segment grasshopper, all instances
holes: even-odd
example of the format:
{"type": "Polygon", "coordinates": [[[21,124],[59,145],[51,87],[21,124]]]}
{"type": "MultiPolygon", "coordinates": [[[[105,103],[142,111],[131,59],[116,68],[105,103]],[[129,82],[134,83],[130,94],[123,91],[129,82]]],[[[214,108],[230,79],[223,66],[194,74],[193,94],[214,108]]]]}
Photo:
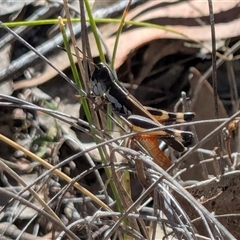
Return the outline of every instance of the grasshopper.
{"type": "MultiPolygon", "coordinates": [[[[128,92],[128,90],[121,85],[108,65],[104,63],[98,63],[96,66],[91,78],[92,92],[94,96],[102,97],[103,102],[110,103],[114,112],[126,118],[132,125],[132,130],[136,132],[141,132],[147,129],[155,128],[163,125],[161,124],[168,124],[174,122],[180,123],[183,122],[190,121],[195,117],[195,113],[191,112],[181,113],[174,113],[143,106],[137,99],[128,92]]],[[[190,143],[193,137],[192,132],[173,129],[167,129],[156,131],[146,134],[140,135],[137,137],[148,151],[151,156],[155,159],[160,166],[166,169],[171,165],[170,161],[158,147],[158,139],[162,140],[175,150],[181,152],[185,150],[184,146],[181,141],[190,143]]]]}

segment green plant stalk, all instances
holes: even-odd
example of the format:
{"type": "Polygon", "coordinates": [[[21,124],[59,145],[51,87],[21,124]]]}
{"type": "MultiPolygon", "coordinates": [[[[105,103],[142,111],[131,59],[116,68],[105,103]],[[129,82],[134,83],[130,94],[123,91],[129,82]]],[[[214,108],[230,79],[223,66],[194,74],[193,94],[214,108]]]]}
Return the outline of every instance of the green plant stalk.
{"type": "Polygon", "coordinates": [[[120,39],[120,36],[122,32],[123,27],[125,23],[125,21],[126,15],[129,9],[131,4],[131,0],[129,0],[128,4],[125,9],[123,13],[119,27],[117,33],[116,37],[113,51],[111,64],[111,68],[114,69],[114,64],[116,56],[118,44],[120,39]]]}
{"type": "MultiPolygon", "coordinates": [[[[51,25],[58,24],[58,19],[47,19],[45,20],[26,21],[12,22],[3,22],[4,24],[5,25],[11,28],[22,26],[30,26],[47,25],[51,25]]],[[[192,40],[191,38],[180,32],[170,28],[160,25],[144,22],[138,21],[140,22],[129,20],[124,20],[124,24],[126,24],[143,27],[149,27],[163,30],[177,34],[177,35],[186,36],[187,38],[192,40]]],[[[93,20],[95,22],[93,23],[121,23],[122,19],[108,18],[93,18],[88,17],[90,18],[85,21],[92,23],[93,20]]],[[[80,19],[78,18],[72,18],[71,21],[76,23],[80,21],[80,19]]],[[[97,46],[100,46],[100,50],[101,48],[102,50],[100,41],[98,38],[97,42],[97,46]]],[[[64,24],[65,23],[67,22],[67,19],[63,18],[62,20],[64,24]]],[[[95,30],[94,37],[96,33],[96,37],[97,35],[96,24],[95,25],[95,30]]],[[[104,62],[105,58],[104,58],[100,60],[104,62]]],[[[102,54],[104,56],[103,51],[102,54]]]]}
{"type": "MultiPolygon", "coordinates": [[[[110,64],[111,69],[114,69],[114,64],[117,51],[117,49],[120,37],[124,24],[125,17],[126,15],[126,11],[125,11],[121,19],[120,25],[118,30],[117,33],[116,39],[115,42],[112,56],[111,65],[110,64]]],[[[107,118],[107,125],[109,130],[113,129],[112,128],[112,122],[110,118],[107,118]]],[[[111,114],[111,109],[108,105],[107,109],[107,113],[110,114],[111,114]]]]}
{"type": "Polygon", "coordinates": [[[130,181],[130,174],[128,170],[125,170],[124,173],[124,179],[123,177],[124,183],[124,187],[129,196],[131,196],[131,192],[130,181]]]}
{"type": "Polygon", "coordinates": [[[96,43],[98,50],[101,62],[106,62],[104,53],[103,52],[101,41],[98,36],[98,34],[95,20],[92,13],[90,5],[88,1],[89,0],[84,0],[84,4],[86,8],[87,13],[89,18],[89,24],[90,22],[92,32],[93,32],[96,43]]]}
{"type": "MultiPolygon", "coordinates": [[[[62,33],[64,45],[70,62],[71,68],[74,77],[75,83],[80,87],[78,88],[82,89],[82,86],[80,78],[75,64],[73,58],[69,44],[64,25],[61,18],[60,20],[59,18],[59,24],[61,33],[62,33]]],[[[92,124],[93,122],[90,109],[89,108],[87,101],[84,97],[81,97],[81,100],[83,105],[84,111],[86,115],[88,122],[92,124]]],[[[102,160],[102,161],[106,163],[106,161],[103,154],[102,149],[98,149],[99,151],[100,156],[102,160]]],[[[93,136],[95,135],[95,133],[94,129],[91,129],[93,136]]],[[[97,144],[97,140],[94,138],[94,140],[97,144]]]]}
{"type": "MultiPolygon", "coordinates": [[[[82,86],[77,69],[75,63],[74,63],[71,51],[65,29],[63,22],[61,21],[59,25],[60,25],[60,29],[62,33],[64,44],[64,45],[66,49],[71,66],[72,72],[73,72],[74,80],[77,79],[77,83],[76,83],[81,89],[82,87],[82,86]]],[[[87,113],[84,107],[84,109],[85,113],[89,122],[92,123],[92,118],[91,113],[88,107],[87,110],[88,111],[87,113]]],[[[101,158],[104,163],[108,162],[105,159],[103,152],[101,148],[98,149],[101,158]]],[[[86,103],[87,108],[88,106],[85,98],[82,98],[82,103],[83,105],[85,101],[86,103]]],[[[94,137],[95,133],[94,129],[90,129],[94,137]]],[[[95,142],[98,143],[97,139],[93,137],[95,142]]],[[[110,177],[110,173],[108,169],[106,169],[106,172],[108,172],[110,177]]]]}
{"type": "MultiPolygon", "coordinates": [[[[183,37],[198,44],[202,47],[206,49],[209,53],[211,53],[211,49],[210,49],[200,41],[192,38],[188,36],[183,33],[173,29],[160,25],[150,23],[146,22],[126,20],[123,22],[130,25],[142,27],[146,27],[158,29],[173,33],[175,34],[183,37]]],[[[13,22],[7,22],[3,24],[5,25],[12,28],[14,27],[25,26],[48,25],[53,25],[58,23],[58,19],[50,19],[46,20],[27,21],[13,22]]],[[[104,18],[93,18],[93,20],[97,23],[120,23],[122,19],[104,18]]],[[[232,61],[232,59],[230,58],[225,57],[217,51],[216,55],[221,58],[225,58],[223,59],[227,61],[232,61]]],[[[105,58],[103,53],[101,50],[101,54],[100,57],[101,61],[105,62],[105,58]]],[[[74,22],[78,22],[81,20],[78,18],[72,18],[71,21],[74,22]]],[[[102,49],[101,47],[100,40],[97,40],[97,44],[98,48],[102,49]]],[[[63,22],[67,22],[67,19],[63,19],[63,22]]],[[[96,35],[97,37],[97,31],[95,31],[94,36],[96,35]]],[[[85,21],[90,22],[90,18],[85,21]]],[[[96,30],[96,26],[95,24],[95,28],[96,30]]]]}
{"type": "Polygon", "coordinates": [[[112,109],[110,105],[107,105],[107,116],[108,114],[107,119],[107,128],[110,132],[113,128],[112,121],[110,117],[108,116],[112,114],[112,109]]]}
{"type": "MultiPolygon", "coordinates": [[[[103,52],[102,47],[101,41],[98,35],[96,23],[94,18],[93,17],[90,5],[89,4],[88,0],[84,0],[84,2],[86,9],[89,18],[88,21],[90,24],[92,32],[93,32],[96,43],[98,49],[99,55],[101,62],[106,62],[105,56],[103,52]]],[[[108,130],[112,130],[112,123],[110,118],[108,116],[107,121],[107,128],[108,130]]],[[[110,114],[111,114],[111,109],[108,105],[107,107],[107,113],[110,114]]]]}
{"type": "MultiPolygon", "coordinates": [[[[111,69],[114,69],[114,65],[117,52],[118,45],[124,24],[125,19],[126,15],[131,3],[131,0],[129,0],[128,4],[122,15],[121,21],[118,29],[114,45],[111,62],[111,66],[110,64],[111,69]]],[[[130,175],[128,170],[127,169],[124,173],[123,182],[125,190],[130,197],[131,195],[130,179],[130,175]]],[[[133,239],[129,236],[125,234],[124,235],[124,239],[126,240],[130,240],[133,239]]],[[[125,218],[124,223],[127,227],[130,223],[128,219],[126,219],[125,218]]],[[[109,126],[112,128],[112,123],[108,117],[109,126]]],[[[109,111],[109,108],[108,109],[109,111]]]]}
{"type": "MultiPolygon", "coordinates": [[[[82,86],[80,78],[75,64],[73,58],[69,44],[64,25],[61,18],[60,20],[59,18],[59,24],[61,33],[62,33],[64,45],[70,62],[71,68],[76,84],[82,89],[82,86]]],[[[93,123],[90,109],[89,108],[87,101],[84,97],[81,97],[81,100],[83,105],[84,111],[86,115],[88,122],[92,124],[93,123]]],[[[99,151],[100,156],[103,162],[107,163],[106,162],[102,149],[98,149],[99,151]]],[[[91,129],[93,136],[95,135],[95,133],[94,129],[91,129]]],[[[94,138],[94,140],[97,144],[97,140],[94,138]]]]}
{"type": "MultiPolygon", "coordinates": [[[[99,38],[96,25],[95,20],[93,17],[92,13],[88,0],[84,0],[84,2],[89,19],[89,24],[90,22],[91,29],[94,35],[94,36],[97,46],[99,53],[100,59],[102,62],[106,62],[104,53],[103,53],[101,41],[99,38]]],[[[110,183],[109,183],[115,199],[117,203],[118,209],[121,212],[125,211],[124,210],[115,184],[112,180],[110,180],[110,183]]],[[[108,179],[111,179],[111,171],[107,168],[105,168],[106,176],[107,174],[108,179]]],[[[103,152],[100,148],[99,150],[100,156],[104,163],[105,162],[106,162],[103,152]]],[[[111,125],[108,123],[111,121],[107,120],[107,124],[109,129],[111,128],[111,125]]],[[[110,109],[108,106],[108,114],[110,110],[110,109]]]]}
{"type": "MultiPolygon", "coordinates": [[[[130,0],[127,7],[126,8],[122,17],[121,20],[119,28],[117,32],[117,34],[114,46],[112,57],[111,63],[110,65],[111,69],[114,69],[114,64],[116,56],[117,50],[118,45],[121,33],[124,25],[124,21],[126,16],[126,14],[131,2],[131,0],[130,0]]],[[[110,118],[107,118],[107,125],[109,130],[112,130],[113,126],[112,127],[112,122],[110,118]]],[[[110,114],[111,114],[111,109],[108,105],[107,109],[107,113],[110,114]]]]}
{"type": "MultiPolygon", "coordinates": [[[[81,82],[76,65],[75,65],[69,44],[68,38],[66,32],[64,25],[64,24],[61,17],[59,17],[59,24],[60,30],[62,34],[64,44],[68,57],[73,75],[74,79],[75,82],[80,89],[82,89],[82,85],[81,82]]],[[[82,105],[87,118],[88,122],[92,124],[92,118],[91,114],[87,101],[85,97],[80,96],[82,105]]]]}
{"type": "Polygon", "coordinates": [[[61,17],[58,17],[60,30],[62,34],[64,46],[67,53],[71,68],[73,74],[74,80],[77,86],[82,89],[82,86],[78,72],[74,61],[73,58],[69,44],[69,40],[67,36],[65,27],[61,17]]]}

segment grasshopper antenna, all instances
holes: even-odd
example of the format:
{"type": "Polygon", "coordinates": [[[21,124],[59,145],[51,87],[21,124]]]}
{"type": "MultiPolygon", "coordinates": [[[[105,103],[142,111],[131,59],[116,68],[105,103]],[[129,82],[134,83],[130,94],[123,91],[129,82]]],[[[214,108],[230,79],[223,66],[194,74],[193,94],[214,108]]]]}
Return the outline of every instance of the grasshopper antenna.
{"type": "MultiPolygon", "coordinates": [[[[96,67],[98,67],[97,64],[94,63],[88,56],[84,56],[88,61],[90,63],[96,67]]],[[[59,45],[57,45],[58,48],[66,52],[68,51],[63,47],[59,45]]],[[[83,59],[83,58],[76,55],[75,53],[71,52],[72,55],[76,57],[81,59],[82,61],[83,59]]],[[[76,48],[79,52],[83,54],[83,52],[77,45],[76,48]]]]}

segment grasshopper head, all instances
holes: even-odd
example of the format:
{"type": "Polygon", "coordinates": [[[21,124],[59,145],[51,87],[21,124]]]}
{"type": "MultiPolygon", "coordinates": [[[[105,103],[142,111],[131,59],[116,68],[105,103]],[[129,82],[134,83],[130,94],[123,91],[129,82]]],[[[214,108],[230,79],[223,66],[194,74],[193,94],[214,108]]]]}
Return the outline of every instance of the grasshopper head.
{"type": "Polygon", "coordinates": [[[91,78],[92,86],[92,90],[93,94],[97,96],[101,96],[108,91],[112,84],[114,79],[115,79],[114,75],[112,71],[107,64],[101,62],[97,64],[91,78]]]}

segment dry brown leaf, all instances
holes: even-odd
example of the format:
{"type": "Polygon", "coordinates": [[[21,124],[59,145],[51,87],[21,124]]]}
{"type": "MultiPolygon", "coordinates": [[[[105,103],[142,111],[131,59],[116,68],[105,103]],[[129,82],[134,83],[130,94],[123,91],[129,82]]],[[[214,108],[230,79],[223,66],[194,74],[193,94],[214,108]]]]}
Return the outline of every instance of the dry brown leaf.
{"type": "MultiPolygon", "coordinates": [[[[222,215],[222,217],[218,217],[218,220],[238,239],[240,239],[240,234],[238,228],[240,223],[240,219],[239,215],[240,211],[239,203],[240,199],[239,191],[240,185],[240,171],[235,171],[222,175],[219,179],[215,178],[208,180],[202,182],[198,184],[187,188],[188,191],[195,197],[201,201],[203,205],[207,210],[215,215],[222,215]],[[225,216],[224,214],[230,214],[225,216]]],[[[186,212],[191,219],[198,217],[191,205],[181,198],[177,197],[179,202],[186,212]]],[[[199,233],[204,235],[206,232],[205,228],[200,222],[202,221],[195,221],[194,224],[199,233]]]]}
{"type": "MultiPolygon", "coordinates": [[[[196,112],[196,121],[199,120],[215,119],[215,107],[213,94],[213,90],[211,86],[207,81],[208,80],[204,80],[202,87],[195,102],[194,106],[192,106],[193,111],[196,112]]],[[[199,139],[201,139],[209,133],[215,129],[218,124],[205,124],[201,125],[197,125],[196,128],[199,139]]],[[[190,81],[192,91],[194,92],[195,89],[198,83],[198,81],[201,76],[200,71],[199,73],[197,69],[193,69],[195,70],[191,72],[196,74],[190,81]]],[[[224,107],[222,103],[218,97],[218,105],[219,117],[222,118],[227,118],[228,116],[224,107]]],[[[215,147],[217,146],[217,144],[216,140],[214,141],[208,142],[204,147],[211,150],[215,147]]]]}
{"type": "MultiPolygon", "coordinates": [[[[209,16],[208,1],[191,1],[177,2],[171,1],[171,3],[167,2],[160,2],[152,0],[145,3],[137,7],[129,12],[126,17],[127,20],[144,21],[162,25],[180,33],[178,34],[160,29],[146,28],[136,28],[133,26],[126,26],[125,30],[121,35],[115,63],[115,68],[119,68],[126,59],[129,53],[152,41],[159,39],[184,39],[188,40],[193,39],[197,41],[211,41],[211,33],[209,24],[209,16]]],[[[240,35],[240,21],[238,17],[240,10],[239,1],[233,1],[229,2],[219,1],[214,3],[216,39],[225,39],[238,36],[240,35]]],[[[119,25],[113,24],[109,24],[100,28],[107,45],[112,53],[115,42],[115,35],[119,25]]],[[[159,51],[162,49],[157,49],[155,50],[159,51]]],[[[95,45],[92,40],[93,45],[95,45]]]]}
{"type": "MultiPolygon", "coordinates": [[[[196,100],[194,106],[191,106],[191,108],[196,114],[195,120],[198,121],[200,120],[215,119],[215,107],[214,103],[213,90],[210,84],[205,79],[196,100]]],[[[205,123],[207,124],[196,125],[195,127],[198,138],[200,140],[215,129],[218,124],[216,123],[205,123]]],[[[187,179],[201,179],[203,176],[202,169],[197,165],[189,170],[188,168],[187,175],[187,179]]],[[[197,69],[193,68],[192,69],[193,76],[190,81],[192,91],[194,91],[198,83],[198,81],[201,76],[200,72],[197,69]]],[[[216,137],[210,139],[210,140],[206,143],[201,147],[211,151],[218,146],[216,137]]],[[[227,118],[228,116],[224,107],[222,103],[218,97],[218,106],[219,118],[227,118]]],[[[200,160],[199,156],[196,152],[187,160],[187,165],[193,164],[198,164],[200,160]]],[[[208,164],[208,169],[210,174],[214,174],[213,168],[212,164],[208,164]]],[[[196,96],[192,96],[193,99],[196,96]]]]}
{"type": "MultiPolygon", "coordinates": [[[[211,37],[211,32],[209,26],[190,27],[184,26],[165,26],[170,28],[175,31],[182,33],[190,38],[190,39],[180,35],[174,33],[159,29],[147,28],[136,28],[126,32],[122,33],[120,39],[117,51],[117,54],[114,66],[118,69],[123,63],[126,59],[129,53],[154,40],[159,39],[183,39],[187,40],[194,39],[198,41],[210,41],[211,37]]],[[[240,19],[238,19],[227,23],[217,24],[215,25],[216,35],[216,39],[225,39],[238,36],[240,35],[240,19]]],[[[106,39],[106,43],[111,53],[115,43],[115,37],[116,36],[106,39]]],[[[156,51],[160,51],[160,49],[156,49],[156,51]]]]}
{"type": "MultiPolygon", "coordinates": [[[[173,4],[168,1],[164,2],[153,1],[149,1],[130,11],[127,17],[128,20],[133,19],[137,21],[146,21],[150,19],[157,18],[164,18],[162,17],[169,18],[191,18],[189,19],[199,18],[205,16],[209,17],[209,10],[208,1],[206,0],[204,1],[180,1],[182,2],[177,1],[173,4]],[[149,11],[146,10],[149,9],[149,11]]],[[[236,15],[240,11],[236,8],[239,7],[239,1],[213,1],[214,14],[220,14],[224,12],[229,12],[232,10],[236,15]]],[[[233,16],[231,12],[231,18],[233,16]]],[[[196,24],[197,26],[197,21],[196,24]]]]}
{"type": "MultiPolygon", "coordinates": [[[[138,21],[152,21],[159,24],[164,24],[164,20],[168,22],[167,28],[168,27],[185,35],[178,35],[178,34],[159,29],[151,28],[127,28],[121,35],[118,47],[115,63],[115,68],[119,68],[126,60],[129,54],[142,46],[159,39],[182,39],[189,40],[186,36],[197,41],[211,41],[210,25],[201,26],[196,20],[196,18],[206,17],[209,13],[207,1],[201,2],[196,1],[180,2],[160,2],[152,0],[133,9],[128,13],[126,19],[138,21]],[[189,24],[190,20],[192,22],[192,26],[183,26],[189,24]],[[168,24],[172,22],[173,26],[168,24]],[[178,25],[173,25],[177,22],[178,25]],[[181,23],[184,25],[179,25],[181,23]]],[[[239,1],[233,1],[229,2],[219,1],[214,3],[214,10],[216,21],[215,27],[217,39],[225,39],[238,36],[240,35],[240,19],[236,18],[239,11],[239,1]]],[[[118,24],[106,24],[100,26],[100,30],[111,54],[115,43],[115,35],[118,28],[118,24]]],[[[43,75],[27,82],[19,83],[14,84],[14,89],[18,89],[23,86],[28,87],[40,84],[55,76],[56,72],[48,68],[43,75]]],[[[60,61],[55,57],[51,59],[52,63],[61,70],[63,70],[69,66],[69,62],[65,54],[65,56],[61,56],[60,61]]],[[[98,56],[98,52],[93,35],[94,34],[89,33],[92,54],[94,57],[98,56]]],[[[155,50],[164,56],[162,52],[164,49],[159,48],[155,50]]],[[[80,47],[80,40],[78,43],[80,47]]]]}

